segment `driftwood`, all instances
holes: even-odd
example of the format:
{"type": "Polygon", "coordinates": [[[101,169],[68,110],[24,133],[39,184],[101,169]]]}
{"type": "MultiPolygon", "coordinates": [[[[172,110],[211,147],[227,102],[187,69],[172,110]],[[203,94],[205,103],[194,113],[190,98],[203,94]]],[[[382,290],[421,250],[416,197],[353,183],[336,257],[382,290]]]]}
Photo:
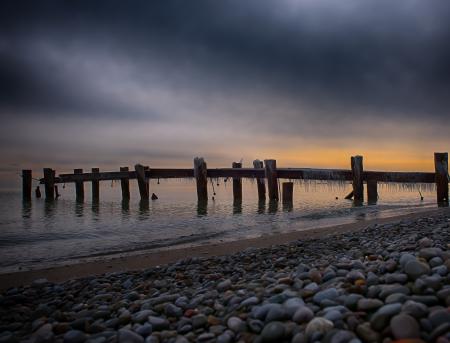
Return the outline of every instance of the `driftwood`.
{"type": "Polygon", "coordinates": [[[353,189],[346,197],[345,195],[345,199],[350,200],[353,198],[354,194],[353,189]]]}

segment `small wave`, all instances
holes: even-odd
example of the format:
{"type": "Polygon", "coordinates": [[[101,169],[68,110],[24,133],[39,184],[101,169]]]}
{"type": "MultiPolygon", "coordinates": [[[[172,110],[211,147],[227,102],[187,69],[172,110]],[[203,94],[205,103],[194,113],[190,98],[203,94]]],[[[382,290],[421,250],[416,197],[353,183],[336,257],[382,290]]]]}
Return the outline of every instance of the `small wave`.
{"type": "Polygon", "coordinates": [[[78,255],[71,255],[66,258],[70,260],[77,259],[83,259],[106,256],[111,255],[117,255],[134,253],[142,251],[150,251],[162,248],[171,247],[176,247],[181,245],[193,243],[201,241],[207,241],[211,239],[219,237],[225,234],[222,232],[215,232],[217,233],[204,234],[206,233],[198,234],[193,234],[185,236],[181,236],[176,238],[171,239],[157,240],[150,243],[146,243],[141,245],[135,245],[129,248],[109,249],[106,251],[88,254],[78,255]]]}

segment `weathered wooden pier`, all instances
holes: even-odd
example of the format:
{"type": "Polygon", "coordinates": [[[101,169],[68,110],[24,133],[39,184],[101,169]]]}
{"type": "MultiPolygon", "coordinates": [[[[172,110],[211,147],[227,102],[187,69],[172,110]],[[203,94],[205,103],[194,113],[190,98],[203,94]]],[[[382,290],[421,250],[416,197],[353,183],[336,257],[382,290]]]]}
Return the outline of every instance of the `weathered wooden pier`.
{"type": "MultiPolygon", "coordinates": [[[[256,180],[259,201],[266,200],[266,183],[268,199],[275,202],[280,199],[278,179],[294,180],[298,179],[305,180],[350,181],[354,190],[346,197],[352,199],[356,203],[364,203],[364,183],[366,184],[368,203],[376,203],[378,196],[377,184],[381,182],[386,183],[415,183],[436,184],[437,204],[448,205],[449,195],[448,153],[434,153],[435,172],[398,172],[364,171],[362,155],[351,157],[351,169],[277,168],[275,160],[271,159],[262,161],[256,159],[253,163],[253,168],[242,168],[242,163],[234,162],[231,168],[220,168],[208,169],[205,160],[201,158],[195,158],[193,168],[181,169],[169,169],[153,168],[139,164],[135,165],[134,171],[130,171],[128,167],[121,167],[119,171],[107,172],[100,172],[99,168],[92,168],[91,172],[85,172],[81,169],[75,169],[72,174],[62,174],[56,175],[55,170],[48,168],[43,169],[44,178],[38,180],[45,186],[45,198],[50,201],[55,199],[55,185],[63,183],[75,183],[77,201],[83,201],[85,196],[84,189],[84,182],[91,182],[93,203],[100,200],[100,181],[120,180],[123,201],[130,200],[129,180],[137,180],[141,200],[148,201],[150,197],[149,179],[196,178],[197,194],[199,202],[206,202],[208,198],[208,179],[229,178],[233,179],[233,197],[235,202],[240,202],[242,198],[242,178],[251,178],[256,180]]],[[[32,188],[32,170],[22,170],[23,184],[23,200],[31,200],[32,188]]],[[[282,202],[288,203],[293,201],[293,182],[282,182],[282,202]]]]}

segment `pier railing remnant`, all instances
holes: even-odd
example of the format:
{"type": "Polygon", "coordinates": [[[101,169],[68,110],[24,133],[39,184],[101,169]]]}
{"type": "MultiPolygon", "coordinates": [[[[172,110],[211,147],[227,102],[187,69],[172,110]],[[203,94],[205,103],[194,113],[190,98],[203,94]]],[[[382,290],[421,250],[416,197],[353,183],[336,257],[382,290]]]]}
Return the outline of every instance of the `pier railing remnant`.
{"type": "MultiPolygon", "coordinates": [[[[399,172],[365,171],[363,167],[363,156],[351,156],[351,169],[277,168],[275,160],[268,159],[263,162],[259,160],[253,161],[253,168],[242,168],[242,163],[233,162],[232,168],[216,168],[208,169],[205,160],[200,157],[195,158],[193,168],[179,169],[172,169],[152,168],[139,164],[135,165],[134,171],[129,171],[128,167],[121,167],[119,171],[102,172],[97,168],[92,168],[91,172],[84,173],[82,169],[75,169],[74,173],[57,175],[53,169],[45,167],[43,171],[44,177],[38,180],[45,185],[45,198],[52,201],[55,197],[55,185],[62,183],[76,183],[76,199],[82,202],[84,198],[84,182],[92,182],[92,199],[97,202],[100,196],[99,181],[120,180],[123,200],[130,200],[129,180],[137,179],[141,200],[148,201],[150,192],[149,187],[149,179],[195,178],[197,187],[197,196],[199,201],[204,202],[208,200],[208,179],[229,178],[233,180],[233,197],[236,202],[240,202],[242,198],[242,178],[251,178],[256,180],[259,200],[266,200],[266,183],[269,200],[276,201],[280,200],[278,179],[297,180],[322,180],[348,182],[352,183],[353,191],[345,198],[352,198],[357,203],[362,203],[364,199],[364,184],[366,184],[368,203],[376,203],[378,196],[377,183],[404,183],[409,184],[416,183],[435,184],[438,204],[448,205],[449,195],[448,153],[434,153],[435,172],[399,172]]],[[[31,197],[32,185],[32,170],[22,170],[23,184],[23,199],[29,201],[31,197]]],[[[283,202],[293,201],[293,189],[292,184],[286,183],[281,186],[283,202]]]]}

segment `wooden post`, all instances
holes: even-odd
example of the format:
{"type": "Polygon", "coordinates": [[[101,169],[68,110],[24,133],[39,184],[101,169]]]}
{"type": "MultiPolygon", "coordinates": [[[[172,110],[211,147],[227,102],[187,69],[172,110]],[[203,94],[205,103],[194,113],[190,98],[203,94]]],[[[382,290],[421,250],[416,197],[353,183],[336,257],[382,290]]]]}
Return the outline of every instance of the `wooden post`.
{"type": "Polygon", "coordinates": [[[265,174],[267,181],[268,186],[269,200],[279,200],[278,187],[277,173],[276,166],[276,160],[266,160],[264,161],[265,167],[265,174]]]}
{"type": "Polygon", "coordinates": [[[367,180],[367,191],[368,203],[370,204],[374,204],[376,203],[378,199],[377,186],[377,181],[375,180],[367,180]]]}
{"type": "MultiPolygon", "coordinates": [[[[233,198],[234,202],[241,202],[242,200],[242,180],[241,178],[233,177],[233,198]]],[[[242,163],[234,162],[232,164],[232,168],[242,168],[242,163]]]]}
{"type": "Polygon", "coordinates": [[[203,202],[207,200],[208,198],[207,187],[207,165],[203,158],[197,156],[194,160],[194,176],[196,180],[198,201],[203,201],[203,202]]]}
{"type": "Polygon", "coordinates": [[[449,191],[448,184],[449,180],[448,167],[448,153],[434,153],[435,171],[435,178],[437,193],[437,202],[442,204],[443,203],[449,203],[449,191]]]}
{"type": "Polygon", "coordinates": [[[258,203],[257,213],[260,214],[264,214],[266,209],[266,204],[265,200],[259,200],[258,203]]]}
{"type": "Polygon", "coordinates": [[[363,202],[364,198],[363,173],[363,157],[361,156],[353,156],[355,157],[351,157],[351,166],[353,177],[353,191],[354,201],[357,202],[363,202]]]}
{"type": "Polygon", "coordinates": [[[146,201],[150,200],[149,199],[149,193],[148,182],[145,175],[145,168],[144,166],[140,164],[136,164],[135,167],[135,172],[136,170],[138,184],[141,200],[146,201]]]}
{"type": "Polygon", "coordinates": [[[293,182],[283,182],[282,185],[282,199],[283,203],[292,203],[293,201],[293,182]]]}
{"type": "Polygon", "coordinates": [[[123,198],[122,199],[121,205],[122,209],[122,214],[127,215],[129,214],[129,208],[130,210],[129,203],[129,199],[123,198]]]}
{"type": "Polygon", "coordinates": [[[149,203],[148,199],[141,199],[139,202],[139,212],[140,216],[148,215],[149,209],[149,203]]]}
{"type": "MultiPolygon", "coordinates": [[[[257,181],[258,196],[258,198],[261,202],[261,200],[265,201],[266,197],[265,182],[263,178],[257,178],[256,183],[257,181]]],[[[262,169],[263,167],[263,162],[257,159],[253,161],[253,165],[255,169],[262,169]]]]}
{"type": "MultiPolygon", "coordinates": [[[[76,201],[83,201],[84,199],[84,182],[82,181],[77,181],[75,182],[76,190],[76,201]]],[[[83,174],[83,169],[74,169],[74,174],[83,174]]]]}
{"type": "MultiPolygon", "coordinates": [[[[98,202],[99,200],[99,180],[93,180],[92,183],[92,201],[94,202],[98,202]]],[[[98,174],[99,172],[99,168],[92,168],[92,173],[94,174],[98,174]]]]}
{"type": "Polygon", "coordinates": [[[32,188],[32,171],[30,170],[22,170],[22,176],[23,196],[23,200],[27,201],[31,200],[32,188]]]}
{"type": "Polygon", "coordinates": [[[44,176],[45,192],[46,200],[54,200],[54,171],[50,168],[44,168],[44,176]]]}
{"type": "MultiPolygon", "coordinates": [[[[148,198],[150,197],[150,190],[149,185],[150,183],[148,178],[146,177],[145,176],[145,181],[147,190],[148,198]]],[[[146,175],[146,172],[150,170],[150,167],[148,166],[144,166],[144,175],[146,175]]]]}
{"type": "MultiPolygon", "coordinates": [[[[128,177],[126,178],[121,178],[121,184],[122,196],[122,200],[127,201],[130,199],[129,179],[128,177]]],[[[130,168],[126,167],[120,167],[120,171],[123,172],[128,172],[130,168]]]]}
{"type": "Polygon", "coordinates": [[[207,199],[203,199],[205,200],[198,200],[197,205],[197,215],[199,216],[203,216],[207,215],[207,210],[208,210],[207,206],[208,202],[207,199]]]}
{"type": "Polygon", "coordinates": [[[276,213],[278,210],[278,206],[279,204],[278,199],[274,199],[276,200],[269,200],[268,209],[268,213],[271,214],[276,213]]]}

